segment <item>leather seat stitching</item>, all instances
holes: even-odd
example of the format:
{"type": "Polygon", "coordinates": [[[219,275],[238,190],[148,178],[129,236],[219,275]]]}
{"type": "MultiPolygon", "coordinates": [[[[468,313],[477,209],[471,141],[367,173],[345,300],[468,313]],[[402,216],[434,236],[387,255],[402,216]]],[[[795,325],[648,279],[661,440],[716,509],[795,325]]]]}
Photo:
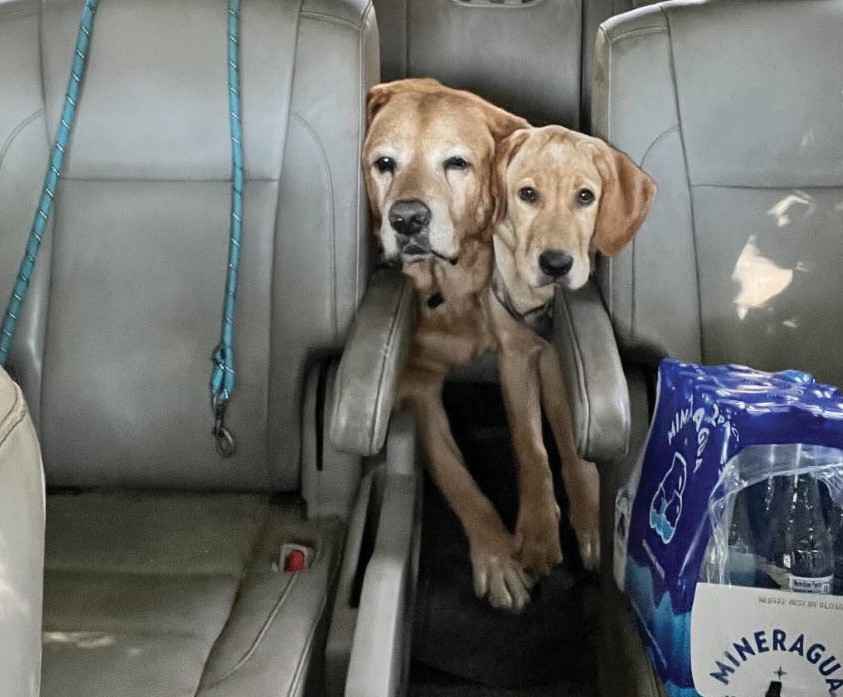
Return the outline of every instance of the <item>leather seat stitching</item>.
{"type": "MultiPolygon", "coordinates": [[[[403,291],[399,297],[392,316],[387,341],[387,346],[392,346],[396,334],[399,328],[399,319],[402,315],[401,311],[405,304],[409,295],[409,284],[404,284],[403,291]]],[[[381,394],[383,390],[383,386],[388,372],[387,365],[391,352],[381,352],[380,371],[379,371],[376,394],[381,394]]],[[[376,435],[378,431],[377,424],[379,418],[376,412],[372,421],[373,428],[369,434],[368,451],[374,449],[376,435]]],[[[374,410],[377,411],[380,400],[375,400],[373,406],[374,410]]]]}
{"type": "Polygon", "coordinates": [[[585,383],[584,366],[582,356],[582,352],[578,337],[575,330],[575,325],[568,302],[563,302],[562,307],[572,340],[571,345],[573,354],[576,364],[576,371],[578,379],[579,397],[578,401],[582,404],[585,412],[584,427],[585,425],[584,440],[584,452],[590,452],[591,446],[590,440],[591,426],[591,411],[588,391],[585,383]]]}
{"type": "Polygon", "coordinates": [[[12,408],[0,423],[0,448],[25,418],[28,412],[19,388],[15,387],[15,401],[12,408]]]}
{"type": "Polygon", "coordinates": [[[678,80],[676,72],[673,37],[671,31],[669,16],[664,7],[659,8],[664,17],[667,29],[668,47],[668,55],[670,74],[673,90],[676,115],[685,175],[690,216],[690,223],[694,254],[697,303],[698,314],[696,324],[699,335],[700,360],[705,360],[702,324],[702,295],[700,275],[699,255],[697,241],[696,221],[694,211],[694,201],[688,156],[685,140],[680,103],[678,93],[678,80]]]}
{"type": "MultiPolygon", "coordinates": [[[[365,81],[364,50],[365,41],[361,35],[358,45],[358,84],[359,90],[358,107],[357,152],[362,152],[363,143],[366,129],[366,110],[365,105],[367,98],[368,86],[365,81]]],[[[358,196],[356,202],[356,218],[358,227],[355,231],[357,244],[355,263],[355,297],[358,297],[361,287],[361,253],[368,240],[368,230],[364,229],[361,234],[359,227],[360,221],[364,220],[364,226],[368,227],[368,220],[362,207],[366,205],[365,196],[358,196]]],[[[369,0],[362,14],[360,29],[361,34],[374,13],[373,0],[369,0]]],[[[355,168],[355,191],[360,191],[361,185],[362,167],[355,168]]]]}
{"type": "Polygon", "coordinates": [[[679,130],[678,124],[674,124],[664,130],[654,138],[648,146],[641,160],[640,165],[643,169],[646,162],[650,155],[652,150],[666,137],[673,132],[679,130]]]}
{"type": "Polygon", "coordinates": [[[241,593],[243,586],[243,582],[252,566],[265,532],[270,523],[271,513],[271,508],[267,507],[264,511],[263,521],[256,526],[249,558],[242,567],[242,570],[236,593],[228,609],[227,618],[211,646],[201,670],[199,684],[197,687],[197,694],[202,688],[202,679],[208,667],[208,663],[218,642],[225,632],[231,620],[233,612],[241,593]]]}
{"type": "Polygon", "coordinates": [[[302,11],[301,16],[306,18],[349,27],[357,31],[361,28],[361,23],[355,23],[349,20],[331,15],[312,11],[302,11]]]}
{"type": "Polygon", "coordinates": [[[301,649],[294,674],[288,694],[296,694],[300,691],[297,689],[305,673],[304,669],[306,661],[311,657],[311,647],[318,627],[327,603],[326,598],[320,606],[316,621],[312,623],[311,629],[301,649]]]}
{"type": "Polygon", "coordinates": [[[643,27],[641,28],[633,29],[617,35],[609,36],[609,40],[611,44],[629,38],[650,34],[665,33],[666,29],[665,27],[643,27]]]}
{"type": "Polygon", "coordinates": [[[331,258],[330,267],[335,271],[330,275],[332,288],[331,294],[332,300],[331,308],[332,320],[334,326],[335,338],[339,338],[339,330],[337,312],[338,300],[337,296],[336,269],[336,232],[334,210],[334,191],[332,174],[328,157],[321,140],[309,122],[297,112],[290,110],[290,116],[298,122],[310,137],[320,156],[320,160],[327,177],[328,185],[328,196],[330,221],[329,225],[331,238],[330,251],[331,258]]]}
{"type": "Polygon", "coordinates": [[[298,576],[294,575],[276,602],[260,630],[243,656],[229,670],[216,680],[208,684],[203,686],[203,688],[210,688],[217,685],[231,676],[250,660],[290,593],[292,589],[296,584],[298,576]]]}
{"type": "Polygon", "coordinates": [[[14,141],[20,134],[23,130],[40,116],[44,114],[44,109],[42,108],[25,117],[15,126],[9,134],[0,151],[0,169],[2,169],[3,162],[7,153],[14,141]]]}

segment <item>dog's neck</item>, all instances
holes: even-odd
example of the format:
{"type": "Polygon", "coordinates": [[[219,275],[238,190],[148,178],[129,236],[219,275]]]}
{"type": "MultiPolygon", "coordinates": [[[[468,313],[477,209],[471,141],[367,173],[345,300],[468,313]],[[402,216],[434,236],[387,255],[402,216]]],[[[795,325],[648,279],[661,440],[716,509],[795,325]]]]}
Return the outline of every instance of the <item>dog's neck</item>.
{"type": "Polygon", "coordinates": [[[555,287],[551,285],[536,289],[531,287],[519,273],[513,252],[497,234],[493,237],[494,253],[494,265],[490,287],[495,300],[516,320],[525,324],[543,339],[549,340],[552,330],[553,303],[555,296],[555,287]]]}
{"type": "Polygon", "coordinates": [[[439,259],[427,259],[405,266],[403,271],[412,279],[422,301],[429,309],[434,310],[446,303],[480,295],[484,288],[488,285],[492,266],[492,254],[491,245],[484,240],[472,239],[463,243],[457,263],[453,264],[439,259]]]}

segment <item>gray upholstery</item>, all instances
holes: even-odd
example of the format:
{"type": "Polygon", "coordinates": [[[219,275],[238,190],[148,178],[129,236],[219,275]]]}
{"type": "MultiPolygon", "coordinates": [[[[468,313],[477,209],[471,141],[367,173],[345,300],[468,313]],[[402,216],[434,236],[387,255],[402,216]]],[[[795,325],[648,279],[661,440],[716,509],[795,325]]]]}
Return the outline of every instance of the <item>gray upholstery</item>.
{"type": "Polygon", "coordinates": [[[410,344],[415,322],[416,307],[413,286],[407,277],[399,272],[381,271],[374,275],[358,313],[340,362],[334,387],[338,396],[335,401],[331,422],[331,440],[337,449],[370,455],[379,452],[383,447],[398,382],[410,344]]]}
{"type": "Polygon", "coordinates": [[[627,452],[630,421],[628,390],[614,336],[611,322],[596,284],[590,282],[576,292],[560,292],[554,304],[554,344],[557,349],[572,415],[578,451],[583,458],[599,462],[614,462],[627,452]]]}
{"type": "Polygon", "coordinates": [[[536,125],[559,123],[575,128],[587,127],[594,41],[598,24],[612,15],[633,7],[629,0],[529,0],[502,3],[488,0],[374,0],[381,33],[382,72],[385,80],[431,75],[449,86],[471,90],[509,110],[519,113],[536,125]]]}
{"type": "MultiPolygon", "coordinates": [[[[239,440],[233,460],[220,461],[209,436],[209,356],[218,338],[227,249],[230,163],[224,46],[225,4],[188,0],[175,11],[164,2],[117,0],[99,8],[87,79],[66,172],[12,356],[39,427],[49,484],[273,490],[296,490],[299,480],[301,384],[313,355],[341,345],[366,282],[369,243],[358,151],[363,133],[362,103],[368,86],[377,80],[377,40],[372,9],[362,0],[316,0],[250,3],[243,8],[242,90],[246,175],[243,261],[237,319],[238,390],[229,410],[230,427],[239,440]]],[[[0,297],[7,297],[40,191],[46,154],[64,90],[81,3],[74,0],[16,1],[0,5],[0,142],[2,146],[0,177],[0,297]]]]}
{"type": "MultiPolygon", "coordinates": [[[[600,281],[625,362],[653,365],[663,355],[708,363],[737,362],[763,369],[801,368],[833,384],[843,384],[843,365],[839,351],[843,336],[839,307],[843,281],[838,266],[843,254],[843,130],[839,74],[843,59],[843,14],[839,3],[814,0],[716,2],[667,2],[615,17],[602,25],[597,46],[593,112],[593,132],[626,153],[655,179],[660,190],[649,216],[629,247],[600,266],[600,281]]],[[[643,448],[649,414],[645,394],[655,386],[639,373],[629,373],[633,441],[628,456],[602,472],[604,566],[601,674],[630,676],[623,686],[606,680],[604,695],[656,697],[663,691],[648,662],[625,601],[614,588],[610,545],[615,494],[643,448]]]]}
{"type": "Polygon", "coordinates": [[[840,87],[834,79],[843,60],[843,44],[839,40],[843,19],[837,3],[789,0],[782,2],[661,3],[606,22],[601,32],[594,108],[595,132],[638,161],[660,186],[651,214],[630,247],[604,266],[601,283],[625,350],[708,362],[741,361],[762,369],[801,367],[827,381],[843,385],[843,364],[836,349],[843,339],[843,324],[834,320],[843,285],[837,262],[843,255],[843,121],[840,117],[840,87]]]}
{"type": "Polygon", "coordinates": [[[0,694],[10,697],[36,697],[39,693],[41,658],[40,633],[41,625],[44,540],[44,479],[37,439],[21,390],[0,367],[0,694]]]}
{"type": "Polygon", "coordinates": [[[306,522],[298,506],[271,504],[263,496],[235,495],[207,496],[94,493],[48,497],[44,616],[44,656],[42,696],[118,695],[122,697],[272,695],[298,695],[304,692],[310,649],[324,631],[326,591],[337,569],[341,526],[334,522],[306,522]],[[310,569],[293,575],[277,568],[282,543],[303,542],[316,549],[316,560],[310,569]]]}
{"type": "MultiPolygon", "coordinates": [[[[377,532],[371,540],[371,555],[360,591],[359,603],[351,603],[351,587],[355,582],[349,564],[342,571],[334,617],[341,621],[332,623],[328,646],[334,648],[335,664],[349,664],[343,694],[347,697],[389,697],[408,694],[411,635],[419,561],[422,499],[421,472],[415,459],[416,449],[415,421],[407,410],[395,413],[388,435],[385,463],[371,484],[371,497],[363,516],[377,517],[377,532]],[[357,616],[349,655],[337,654],[337,650],[348,642],[347,635],[351,628],[349,620],[352,614],[357,616]]],[[[364,553],[364,540],[351,557],[364,553]]]]}
{"type": "Polygon", "coordinates": [[[640,6],[649,4],[655,0],[582,0],[582,30],[581,87],[580,130],[587,133],[591,133],[592,125],[591,109],[595,70],[595,47],[598,31],[601,23],[613,16],[618,15],[640,6]]]}
{"type": "MultiPolygon", "coordinates": [[[[184,695],[274,697],[320,691],[323,642],[344,528],[339,521],[308,519],[299,500],[303,445],[303,390],[314,364],[340,352],[368,280],[370,249],[364,186],[359,167],[366,92],[378,79],[378,43],[373,11],[367,0],[259,0],[242,4],[241,54],[246,184],[235,359],[238,382],[227,421],[238,442],[235,457],[223,461],[214,450],[208,389],[211,352],[218,339],[227,259],[230,188],[230,146],[226,73],[226,3],[222,0],[110,0],[100,5],[71,151],[11,357],[39,430],[48,485],[61,488],[48,496],[42,697],[61,695],[174,697],[184,695]],[[281,544],[302,541],[317,550],[313,567],[294,576],[278,570],[281,544]]],[[[8,295],[32,219],[67,77],[83,0],[13,0],[0,4],[0,296],[8,295]]],[[[28,587],[35,610],[38,584],[28,587]]]]}
{"type": "Polygon", "coordinates": [[[659,697],[659,681],[645,651],[632,616],[628,599],[620,592],[613,580],[613,534],[616,491],[626,481],[636,464],[646,439],[649,422],[646,376],[641,370],[628,369],[624,376],[629,388],[629,410],[632,427],[628,452],[625,456],[612,461],[612,466],[601,467],[601,571],[599,625],[597,650],[599,697],[659,697]]]}

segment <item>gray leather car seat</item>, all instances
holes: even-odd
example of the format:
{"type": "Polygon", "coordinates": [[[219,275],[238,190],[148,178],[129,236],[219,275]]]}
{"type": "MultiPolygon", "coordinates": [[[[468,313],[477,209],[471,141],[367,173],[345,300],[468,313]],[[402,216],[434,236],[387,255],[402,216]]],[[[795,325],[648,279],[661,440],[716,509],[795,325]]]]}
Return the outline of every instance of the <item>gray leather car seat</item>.
{"type": "Polygon", "coordinates": [[[44,478],[37,438],[20,388],[0,368],[0,694],[38,697],[41,663],[41,639],[42,585],[44,543],[44,478]]]}
{"type": "Polygon", "coordinates": [[[635,6],[631,0],[418,0],[374,0],[381,33],[381,56],[383,80],[431,76],[453,87],[471,90],[509,110],[522,115],[536,125],[560,123],[569,127],[586,129],[589,122],[590,88],[593,69],[592,53],[597,29],[601,21],[635,6]]]}
{"type": "Polygon", "coordinates": [[[660,189],[651,213],[629,248],[600,267],[599,278],[605,304],[595,303],[586,312],[584,298],[569,297],[584,335],[610,318],[620,349],[607,339],[601,352],[593,342],[591,349],[609,369],[592,373],[580,414],[582,450],[600,450],[603,467],[604,561],[601,672],[605,695],[656,695],[663,689],[652,672],[626,606],[611,577],[611,520],[615,493],[640,453],[648,425],[654,365],[664,355],[709,364],[736,362],[767,370],[798,368],[812,372],[820,380],[843,386],[843,327],[839,307],[843,284],[838,262],[843,258],[843,125],[839,74],[843,59],[843,14],[840,2],[794,0],[719,2],[666,2],[610,19],[601,27],[596,54],[597,66],[593,108],[594,133],[628,154],[656,180],[660,189]],[[624,443],[609,437],[608,422],[630,436],[629,452],[623,459],[624,443]]]}
{"type": "MultiPolygon", "coordinates": [[[[227,460],[215,451],[208,395],[211,352],[218,336],[227,256],[231,165],[226,76],[226,3],[218,1],[109,0],[100,5],[72,146],[11,357],[40,436],[48,485],[41,696],[294,695],[323,682],[318,666],[346,528],[341,519],[308,517],[299,495],[306,483],[312,511],[332,510],[319,484],[330,474],[326,418],[321,442],[303,408],[306,378],[320,359],[340,351],[368,281],[369,237],[359,160],[366,91],[378,78],[378,43],[373,11],[367,0],[279,0],[243,3],[240,47],[246,172],[243,247],[236,325],[238,387],[227,414],[238,450],[227,460]],[[315,550],[310,569],[285,574],[280,548],[291,541],[315,550]]],[[[0,5],[0,297],[7,298],[35,209],[66,83],[82,4],[81,0],[14,0],[0,5]]],[[[356,433],[336,432],[339,446],[365,441],[367,455],[384,444],[394,382],[396,337],[404,337],[410,295],[393,282],[366,314],[371,331],[358,330],[356,355],[373,357],[357,378],[364,414],[339,419],[356,433]]],[[[349,508],[357,481],[345,472],[349,490],[342,493],[349,508]]]]}

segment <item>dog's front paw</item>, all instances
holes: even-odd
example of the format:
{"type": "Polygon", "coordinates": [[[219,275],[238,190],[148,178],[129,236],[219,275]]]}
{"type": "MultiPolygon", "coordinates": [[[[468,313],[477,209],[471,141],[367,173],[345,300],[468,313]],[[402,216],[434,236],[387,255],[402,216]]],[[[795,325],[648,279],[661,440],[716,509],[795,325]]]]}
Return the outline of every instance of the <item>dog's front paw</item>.
{"type": "Polygon", "coordinates": [[[601,552],[600,547],[599,521],[595,521],[579,526],[573,524],[576,534],[578,542],[581,560],[586,570],[595,573],[599,572],[601,552]]]}
{"type": "Polygon", "coordinates": [[[529,571],[538,575],[549,575],[553,567],[561,562],[563,558],[559,534],[559,508],[554,500],[542,506],[521,507],[516,528],[516,559],[529,571]]]}
{"type": "Polygon", "coordinates": [[[493,607],[518,614],[530,600],[530,589],[535,581],[514,558],[515,546],[512,536],[501,536],[500,539],[471,545],[471,552],[475,594],[481,599],[485,597],[493,607]]]}

